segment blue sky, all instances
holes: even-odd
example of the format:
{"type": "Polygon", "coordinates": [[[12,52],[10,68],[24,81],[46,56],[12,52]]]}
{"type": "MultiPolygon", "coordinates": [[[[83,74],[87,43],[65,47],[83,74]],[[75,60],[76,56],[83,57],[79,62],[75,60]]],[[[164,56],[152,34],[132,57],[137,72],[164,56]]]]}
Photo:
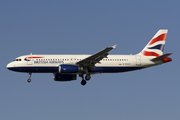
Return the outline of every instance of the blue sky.
{"type": "Polygon", "coordinates": [[[38,120],[40,119],[47,120],[51,119],[56,120],[62,119],[67,120],[101,120],[99,119],[107,120],[111,119],[116,120],[148,120],[157,119],[170,120],[180,120],[180,101],[179,65],[178,61],[180,58],[178,49],[180,44],[179,40],[180,36],[179,32],[180,22],[179,13],[180,9],[178,0],[171,1],[165,0],[153,0],[149,1],[143,0],[129,1],[109,0],[70,0],[62,1],[56,0],[52,1],[44,0],[20,0],[16,1],[10,0],[5,1],[0,0],[0,51],[1,55],[0,74],[0,119],[5,120],[15,119],[22,120],[38,120]],[[159,29],[169,29],[168,33],[164,53],[172,52],[172,62],[154,67],[132,72],[112,74],[101,74],[93,75],[91,80],[84,86],[80,86],[81,78],[71,82],[55,82],[53,79],[53,74],[32,74],[32,82],[27,84],[28,74],[24,73],[18,73],[7,70],[6,65],[18,56],[29,54],[93,54],[109,46],[117,44],[117,49],[110,51],[110,54],[135,54],[141,51],[142,49],[149,41],[159,29]]]}

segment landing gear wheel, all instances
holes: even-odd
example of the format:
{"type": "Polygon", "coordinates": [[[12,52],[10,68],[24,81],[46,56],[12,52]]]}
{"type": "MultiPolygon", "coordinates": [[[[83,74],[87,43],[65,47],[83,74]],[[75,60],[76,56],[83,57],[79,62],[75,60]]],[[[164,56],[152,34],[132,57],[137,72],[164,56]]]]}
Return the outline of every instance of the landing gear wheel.
{"type": "Polygon", "coordinates": [[[31,81],[31,79],[28,79],[27,82],[30,83],[31,81]]]}
{"type": "Polygon", "coordinates": [[[86,80],[82,80],[81,82],[81,86],[82,84],[83,86],[86,84],[86,80]]]}
{"type": "Polygon", "coordinates": [[[86,75],[85,78],[87,81],[91,79],[91,76],[90,75],[86,75]]]}

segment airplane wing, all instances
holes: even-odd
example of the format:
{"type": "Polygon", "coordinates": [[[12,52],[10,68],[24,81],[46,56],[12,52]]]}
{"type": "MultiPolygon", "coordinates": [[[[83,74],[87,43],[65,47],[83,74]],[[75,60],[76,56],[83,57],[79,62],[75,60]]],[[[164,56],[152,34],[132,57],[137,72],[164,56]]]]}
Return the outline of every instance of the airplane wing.
{"type": "Polygon", "coordinates": [[[111,47],[108,47],[103,50],[88,57],[76,63],[76,64],[80,66],[92,68],[93,69],[95,64],[97,63],[101,63],[99,61],[103,59],[103,58],[107,58],[108,54],[109,56],[108,52],[111,50],[116,48],[116,45],[115,45],[111,47]]]}

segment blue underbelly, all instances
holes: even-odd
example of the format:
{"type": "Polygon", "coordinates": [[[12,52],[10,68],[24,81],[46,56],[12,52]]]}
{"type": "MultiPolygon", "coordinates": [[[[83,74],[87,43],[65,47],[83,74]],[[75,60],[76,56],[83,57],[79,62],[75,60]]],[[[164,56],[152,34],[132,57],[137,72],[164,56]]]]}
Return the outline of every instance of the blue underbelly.
{"type": "MultiPolygon", "coordinates": [[[[10,70],[18,72],[24,72],[39,73],[55,73],[59,71],[59,67],[13,67],[11,68],[7,68],[10,70]]],[[[90,73],[109,73],[124,72],[131,71],[141,69],[144,67],[96,67],[92,70],[89,70],[90,73]]]]}

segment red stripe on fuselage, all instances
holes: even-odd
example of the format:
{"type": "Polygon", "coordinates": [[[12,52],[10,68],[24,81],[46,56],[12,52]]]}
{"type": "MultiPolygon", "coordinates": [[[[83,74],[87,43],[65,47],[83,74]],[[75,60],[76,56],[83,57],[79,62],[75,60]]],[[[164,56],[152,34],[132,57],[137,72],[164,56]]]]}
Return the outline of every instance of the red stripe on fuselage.
{"type": "Polygon", "coordinates": [[[27,57],[24,59],[34,59],[41,58],[45,58],[43,57],[27,57]]]}
{"type": "Polygon", "coordinates": [[[161,35],[151,40],[152,41],[148,44],[150,45],[156,42],[161,41],[165,41],[166,39],[166,35],[168,34],[164,33],[166,34],[161,34],[161,35]]]}

